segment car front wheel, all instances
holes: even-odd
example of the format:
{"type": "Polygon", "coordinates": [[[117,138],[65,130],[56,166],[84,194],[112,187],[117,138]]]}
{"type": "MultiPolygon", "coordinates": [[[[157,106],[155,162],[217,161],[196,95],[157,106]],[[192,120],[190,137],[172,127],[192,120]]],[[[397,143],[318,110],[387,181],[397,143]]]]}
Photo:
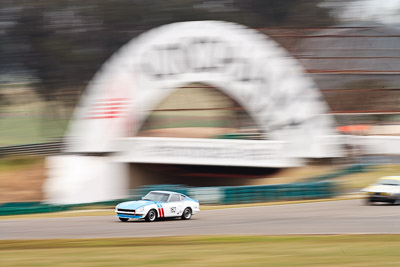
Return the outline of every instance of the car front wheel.
{"type": "Polygon", "coordinates": [[[400,199],[394,199],[390,201],[390,204],[395,205],[399,205],[400,203],[400,199]]]}
{"type": "Polygon", "coordinates": [[[153,209],[149,211],[145,218],[146,221],[151,222],[155,221],[157,217],[156,211],[153,209]]]}
{"type": "Polygon", "coordinates": [[[371,198],[369,197],[368,196],[365,200],[365,204],[368,205],[373,205],[373,202],[371,198]]]}
{"type": "Polygon", "coordinates": [[[192,214],[192,212],[190,208],[186,208],[183,213],[181,217],[181,218],[185,220],[189,220],[191,218],[192,214]]]}

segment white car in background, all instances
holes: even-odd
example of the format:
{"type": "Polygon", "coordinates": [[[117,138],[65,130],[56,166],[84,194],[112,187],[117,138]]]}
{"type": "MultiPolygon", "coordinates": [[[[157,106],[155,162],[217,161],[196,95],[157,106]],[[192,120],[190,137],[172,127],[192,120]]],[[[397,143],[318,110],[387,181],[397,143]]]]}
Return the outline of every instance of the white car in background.
{"type": "Polygon", "coordinates": [[[393,204],[400,204],[400,176],[386,176],[380,178],[373,184],[367,187],[362,189],[361,191],[367,193],[367,205],[375,202],[387,202],[393,204]]]}
{"type": "Polygon", "coordinates": [[[167,217],[180,217],[185,220],[189,220],[191,216],[197,213],[200,209],[198,200],[193,199],[183,194],[169,191],[151,191],[140,200],[138,201],[129,201],[118,204],[115,209],[118,219],[124,222],[130,219],[144,219],[150,222],[154,221],[157,219],[167,217]]]}

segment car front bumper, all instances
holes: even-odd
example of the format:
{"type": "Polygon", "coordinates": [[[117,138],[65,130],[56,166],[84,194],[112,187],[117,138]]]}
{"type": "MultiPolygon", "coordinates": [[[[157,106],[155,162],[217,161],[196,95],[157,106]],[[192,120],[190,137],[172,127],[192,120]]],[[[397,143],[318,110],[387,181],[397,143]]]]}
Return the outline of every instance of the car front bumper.
{"type": "Polygon", "coordinates": [[[144,218],[145,215],[141,215],[137,214],[138,215],[129,214],[117,213],[117,215],[116,213],[117,217],[125,218],[129,218],[138,219],[144,218]]]}
{"type": "Polygon", "coordinates": [[[369,200],[373,202],[392,202],[400,199],[400,197],[399,195],[383,193],[369,193],[369,200]]]}
{"type": "Polygon", "coordinates": [[[194,208],[193,207],[192,212],[193,215],[200,211],[200,208],[194,208]]]}

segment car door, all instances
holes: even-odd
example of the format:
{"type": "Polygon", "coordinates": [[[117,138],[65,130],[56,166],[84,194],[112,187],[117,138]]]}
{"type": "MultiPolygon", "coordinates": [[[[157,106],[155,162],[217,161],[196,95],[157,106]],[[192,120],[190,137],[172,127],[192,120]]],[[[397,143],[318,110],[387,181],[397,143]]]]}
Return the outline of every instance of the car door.
{"type": "Polygon", "coordinates": [[[183,201],[182,203],[180,194],[171,194],[171,195],[167,203],[163,204],[165,215],[165,217],[168,217],[181,216],[183,212],[183,201]]]}

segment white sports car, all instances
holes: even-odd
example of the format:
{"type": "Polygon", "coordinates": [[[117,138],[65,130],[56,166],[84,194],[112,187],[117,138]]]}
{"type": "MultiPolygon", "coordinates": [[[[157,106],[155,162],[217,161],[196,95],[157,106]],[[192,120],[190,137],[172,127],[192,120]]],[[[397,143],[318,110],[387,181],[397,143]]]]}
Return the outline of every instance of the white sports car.
{"type": "Polygon", "coordinates": [[[386,176],[379,179],[373,184],[367,187],[360,190],[368,194],[366,199],[368,204],[375,202],[387,202],[393,204],[400,204],[400,176],[386,176]]]}
{"type": "Polygon", "coordinates": [[[121,203],[116,206],[115,211],[119,220],[124,222],[129,220],[130,218],[135,219],[144,219],[149,222],[155,221],[156,219],[166,217],[180,217],[185,220],[189,220],[192,215],[200,211],[198,200],[193,199],[185,195],[179,193],[167,191],[151,191],[140,200],[138,201],[130,201],[121,203]]]}

